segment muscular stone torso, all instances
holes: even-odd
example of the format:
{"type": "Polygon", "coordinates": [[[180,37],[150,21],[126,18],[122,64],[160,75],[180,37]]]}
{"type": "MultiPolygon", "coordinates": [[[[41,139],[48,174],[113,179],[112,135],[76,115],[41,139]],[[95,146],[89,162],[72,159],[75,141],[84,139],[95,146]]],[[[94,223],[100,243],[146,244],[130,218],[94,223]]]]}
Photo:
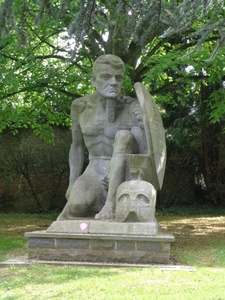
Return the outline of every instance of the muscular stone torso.
{"type": "Polygon", "coordinates": [[[138,122],[133,112],[134,107],[137,103],[136,99],[129,98],[127,99],[125,98],[123,102],[118,102],[116,109],[116,115],[115,122],[111,123],[108,120],[106,110],[106,105],[104,100],[100,100],[90,99],[90,101],[86,101],[85,109],[81,112],[79,116],[79,120],[81,131],[83,135],[84,141],[89,153],[89,157],[96,157],[107,156],[111,157],[113,152],[113,144],[115,136],[118,131],[123,129],[130,130],[134,126],[138,126],[138,122]]]}

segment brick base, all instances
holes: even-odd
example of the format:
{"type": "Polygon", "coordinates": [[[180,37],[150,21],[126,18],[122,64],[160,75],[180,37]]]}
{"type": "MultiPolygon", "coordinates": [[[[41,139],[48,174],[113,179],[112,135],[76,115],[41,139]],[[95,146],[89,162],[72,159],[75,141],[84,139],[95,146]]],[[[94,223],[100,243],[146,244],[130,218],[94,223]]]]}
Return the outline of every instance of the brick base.
{"type": "Polygon", "coordinates": [[[55,233],[49,233],[46,231],[39,231],[35,232],[25,233],[25,235],[28,239],[28,256],[30,259],[62,261],[89,262],[114,263],[131,263],[149,264],[154,263],[165,264],[169,264],[171,242],[174,242],[174,236],[169,233],[159,233],[155,236],[125,235],[99,234],[86,234],[81,233],[77,234],[55,233]]]}

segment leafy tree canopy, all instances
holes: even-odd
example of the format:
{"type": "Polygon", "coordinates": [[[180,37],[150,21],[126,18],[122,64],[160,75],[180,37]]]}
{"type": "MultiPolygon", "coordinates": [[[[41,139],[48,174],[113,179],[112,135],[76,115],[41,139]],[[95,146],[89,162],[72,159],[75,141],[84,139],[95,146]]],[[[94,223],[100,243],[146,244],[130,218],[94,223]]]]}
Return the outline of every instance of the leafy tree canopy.
{"type": "MultiPolygon", "coordinates": [[[[176,106],[179,101],[184,103],[189,94],[199,94],[199,86],[203,83],[208,84],[209,80],[222,83],[224,64],[225,15],[224,4],[222,0],[198,0],[194,1],[186,0],[145,0],[141,1],[131,0],[115,0],[111,1],[83,0],[78,1],[58,0],[0,0],[0,63],[1,73],[0,84],[1,114],[0,131],[9,126],[16,134],[17,129],[23,127],[32,127],[35,133],[41,137],[51,139],[50,129],[52,125],[58,125],[69,126],[70,122],[68,117],[70,104],[73,99],[91,91],[89,80],[91,68],[94,59],[102,53],[112,53],[121,57],[126,64],[129,77],[125,80],[124,93],[131,93],[133,82],[141,81],[148,85],[152,94],[159,95],[156,101],[169,103],[176,106]],[[187,72],[189,65],[191,69],[187,72]]],[[[215,91],[213,98],[210,102],[212,120],[219,121],[225,112],[225,104],[220,110],[221,102],[221,91],[215,91]]]]}

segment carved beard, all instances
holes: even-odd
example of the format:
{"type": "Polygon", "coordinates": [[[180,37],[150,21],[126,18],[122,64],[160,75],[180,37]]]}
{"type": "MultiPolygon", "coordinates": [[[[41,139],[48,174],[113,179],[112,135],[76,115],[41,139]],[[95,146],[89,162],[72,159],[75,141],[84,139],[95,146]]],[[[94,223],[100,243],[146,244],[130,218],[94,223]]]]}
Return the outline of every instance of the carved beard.
{"type": "Polygon", "coordinates": [[[116,116],[116,100],[114,99],[107,99],[106,102],[106,111],[108,119],[108,122],[111,123],[115,122],[116,116]]]}

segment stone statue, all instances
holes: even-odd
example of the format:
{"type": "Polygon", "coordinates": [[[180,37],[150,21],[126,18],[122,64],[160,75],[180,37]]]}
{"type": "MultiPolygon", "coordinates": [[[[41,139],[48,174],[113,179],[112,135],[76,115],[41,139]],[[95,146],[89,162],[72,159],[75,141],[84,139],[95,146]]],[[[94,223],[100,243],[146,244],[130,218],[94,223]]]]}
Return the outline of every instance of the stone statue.
{"type": "Polygon", "coordinates": [[[71,220],[81,217],[89,217],[95,214],[95,220],[110,220],[114,218],[116,211],[116,220],[120,222],[132,221],[151,222],[154,218],[154,212],[156,193],[161,187],[165,168],[165,145],[163,128],[158,109],[144,87],[137,83],[135,87],[138,99],[122,96],[121,91],[124,74],[124,63],[118,56],[108,54],[98,57],[93,66],[93,73],[91,79],[92,86],[96,89],[95,93],[74,100],[71,107],[72,129],[72,143],[69,156],[70,172],[70,181],[66,196],[68,201],[57,220],[71,220]],[[84,156],[85,146],[89,154],[89,164],[83,173],[84,156]],[[128,196],[128,188],[136,195],[136,207],[132,208],[133,198],[128,196]],[[146,103],[145,97],[149,98],[146,103]]]}

